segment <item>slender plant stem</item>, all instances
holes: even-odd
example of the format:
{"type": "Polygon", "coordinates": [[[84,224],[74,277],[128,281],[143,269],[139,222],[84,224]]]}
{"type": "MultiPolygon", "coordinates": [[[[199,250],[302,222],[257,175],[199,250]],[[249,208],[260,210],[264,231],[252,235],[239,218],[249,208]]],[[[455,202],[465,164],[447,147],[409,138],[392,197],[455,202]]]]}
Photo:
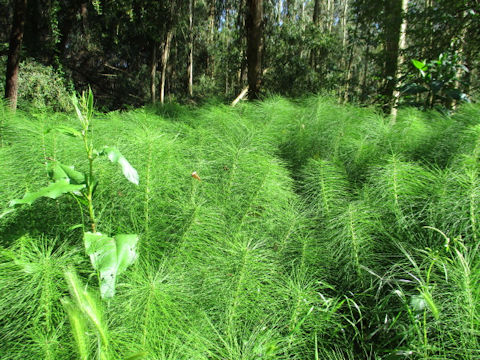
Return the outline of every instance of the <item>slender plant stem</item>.
{"type": "Polygon", "coordinates": [[[83,129],[82,134],[85,150],[86,151],[89,163],[89,170],[87,182],[87,193],[85,197],[88,202],[89,215],[92,231],[94,234],[96,231],[96,220],[93,205],[93,186],[94,188],[93,179],[93,159],[94,161],[93,152],[93,144],[89,143],[88,141],[89,119],[87,119],[83,129]]]}

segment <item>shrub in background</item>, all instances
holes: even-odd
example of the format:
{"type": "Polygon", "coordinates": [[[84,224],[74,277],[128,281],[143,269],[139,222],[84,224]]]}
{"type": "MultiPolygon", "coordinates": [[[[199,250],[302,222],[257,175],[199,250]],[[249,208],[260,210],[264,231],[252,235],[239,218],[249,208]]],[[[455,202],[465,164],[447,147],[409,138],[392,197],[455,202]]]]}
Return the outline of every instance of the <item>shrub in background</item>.
{"type": "MultiPolygon", "coordinates": [[[[18,84],[18,103],[20,108],[25,108],[31,106],[35,108],[42,109],[48,108],[57,111],[69,111],[73,109],[70,99],[70,94],[73,89],[73,84],[66,81],[64,74],[60,71],[56,70],[52,67],[41,64],[32,59],[26,59],[20,65],[18,84]]],[[[4,93],[5,79],[5,75],[2,71],[0,78],[0,90],[2,94],[4,93]]],[[[0,61],[0,65],[2,69],[6,68],[6,57],[2,57],[0,61]]]]}

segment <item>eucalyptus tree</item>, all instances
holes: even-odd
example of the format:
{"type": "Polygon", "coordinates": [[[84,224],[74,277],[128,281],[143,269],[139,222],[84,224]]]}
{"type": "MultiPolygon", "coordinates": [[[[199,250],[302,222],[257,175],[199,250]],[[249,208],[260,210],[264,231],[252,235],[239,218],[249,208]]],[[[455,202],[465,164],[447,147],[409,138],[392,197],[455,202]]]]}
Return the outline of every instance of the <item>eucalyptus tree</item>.
{"type": "Polygon", "coordinates": [[[13,21],[10,38],[6,74],[5,98],[9,101],[10,107],[15,110],[17,105],[18,77],[20,58],[21,47],[24,33],[24,29],[27,6],[27,0],[16,0],[15,3],[13,21]]]}
{"type": "Polygon", "coordinates": [[[262,37],[263,33],[262,27],[263,9],[263,0],[247,0],[247,15],[246,19],[247,35],[247,50],[248,72],[249,98],[252,99],[258,99],[260,90],[261,82],[262,63],[263,41],[262,37]]]}

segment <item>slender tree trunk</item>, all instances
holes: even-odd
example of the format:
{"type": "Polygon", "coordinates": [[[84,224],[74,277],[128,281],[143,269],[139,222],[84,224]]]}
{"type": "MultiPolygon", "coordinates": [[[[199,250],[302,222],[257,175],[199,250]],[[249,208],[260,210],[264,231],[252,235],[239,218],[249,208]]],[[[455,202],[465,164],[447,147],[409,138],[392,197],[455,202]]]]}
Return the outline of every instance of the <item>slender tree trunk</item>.
{"type": "Polygon", "coordinates": [[[173,36],[173,29],[169,29],[167,32],[165,40],[163,46],[161,66],[162,66],[161,71],[160,97],[160,100],[161,104],[164,104],[165,94],[165,90],[167,70],[168,62],[170,51],[171,43],[173,36]]]}
{"type": "Polygon", "coordinates": [[[327,19],[326,24],[327,22],[327,29],[330,34],[332,31],[333,20],[334,12],[334,6],[333,1],[335,0],[328,0],[327,5],[327,12],[326,10],[327,19]]]}
{"type": "Polygon", "coordinates": [[[189,53],[188,76],[188,93],[191,98],[193,95],[193,50],[194,44],[193,21],[193,11],[195,4],[195,0],[190,0],[189,3],[189,30],[190,34],[189,53]]]}
{"type": "Polygon", "coordinates": [[[313,21],[314,25],[319,26],[320,24],[320,19],[321,9],[320,0],[315,0],[314,4],[313,21]]]}
{"type": "MultiPolygon", "coordinates": [[[[235,90],[243,89],[247,80],[247,69],[246,40],[244,35],[246,28],[246,7],[245,0],[240,0],[238,6],[237,11],[236,26],[239,30],[239,38],[235,42],[241,50],[240,66],[239,70],[238,85],[235,90]]],[[[277,20],[280,21],[280,18],[277,20]]]]}
{"type": "Polygon", "coordinates": [[[277,16],[276,20],[277,24],[280,24],[282,19],[282,3],[281,1],[277,1],[276,8],[276,14],[277,16]]]}
{"type": "Polygon", "coordinates": [[[384,111],[386,114],[390,114],[393,103],[393,94],[396,84],[396,76],[398,64],[400,30],[402,22],[402,0],[390,0],[385,2],[385,13],[386,15],[384,20],[385,52],[385,63],[384,74],[385,84],[383,89],[384,103],[384,111]]]}
{"type": "MultiPolygon", "coordinates": [[[[312,20],[315,27],[318,28],[320,27],[320,23],[321,7],[320,0],[315,0],[314,5],[313,17],[312,20]]],[[[316,71],[318,59],[318,53],[319,52],[314,49],[313,49],[310,54],[310,65],[314,71],[316,71]]]]}
{"type": "Polygon", "coordinates": [[[209,12],[208,19],[208,27],[209,29],[207,39],[207,49],[208,53],[207,56],[206,73],[210,75],[210,79],[214,77],[215,60],[212,54],[214,40],[215,18],[215,0],[210,0],[209,12]]]}
{"type": "Polygon", "coordinates": [[[166,95],[171,96],[174,90],[174,84],[176,83],[177,75],[176,70],[177,68],[173,65],[177,63],[178,55],[178,50],[179,44],[176,38],[173,36],[170,47],[171,48],[170,53],[167,69],[166,86],[166,95]]]}
{"type": "Polygon", "coordinates": [[[347,35],[348,29],[347,29],[348,9],[348,0],[344,0],[343,14],[342,19],[342,33],[343,31],[342,40],[342,45],[345,50],[345,48],[347,39],[347,35]]]}
{"type": "Polygon", "coordinates": [[[370,37],[370,34],[366,45],[364,59],[364,64],[361,89],[360,101],[363,103],[366,101],[368,92],[368,67],[370,55],[370,46],[368,42],[370,37]]]}
{"type": "Polygon", "coordinates": [[[399,86],[401,85],[401,76],[402,78],[401,68],[404,62],[404,57],[403,52],[406,48],[407,19],[408,7],[408,0],[402,0],[402,15],[403,17],[400,29],[397,63],[397,69],[395,79],[396,79],[395,88],[393,92],[393,98],[391,112],[391,122],[396,123],[398,104],[400,96],[399,86]]]}
{"type": "Polygon", "coordinates": [[[242,58],[240,74],[240,79],[239,84],[241,84],[243,86],[248,80],[247,73],[248,75],[248,64],[246,60],[246,52],[244,49],[242,52],[242,58]]]}
{"type": "Polygon", "coordinates": [[[24,31],[25,20],[26,14],[27,0],[16,0],[15,3],[14,13],[9,46],[9,50],[7,62],[6,78],[5,97],[9,102],[11,109],[15,110],[17,105],[18,85],[18,77],[20,57],[21,48],[24,31]]]}
{"type": "Polygon", "coordinates": [[[247,52],[248,74],[249,98],[250,100],[258,99],[261,85],[261,73],[263,44],[262,43],[262,29],[263,7],[263,0],[247,0],[247,19],[246,23],[247,27],[247,52]]]}
{"type": "MultiPolygon", "coordinates": [[[[343,101],[346,103],[349,99],[351,83],[352,79],[352,68],[353,60],[355,49],[355,44],[352,42],[350,45],[350,50],[346,68],[346,82],[343,101]]],[[[359,22],[357,16],[357,19],[355,23],[355,28],[354,32],[353,39],[356,39],[357,35],[358,28],[359,22]]]]}
{"type": "Polygon", "coordinates": [[[154,105],[156,102],[156,76],[158,60],[157,57],[157,50],[158,44],[154,40],[152,47],[151,69],[150,74],[150,86],[151,100],[154,105]]]}
{"type": "Polygon", "coordinates": [[[82,21],[82,28],[83,34],[86,34],[87,33],[88,25],[88,2],[82,2],[81,5],[80,10],[80,14],[82,21]]]}
{"type": "MultiPolygon", "coordinates": [[[[225,89],[224,94],[226,98],[228,96],[229,88],[229,74],[230,68],[228,62],[225,67],[224,79],[225,81],[225,89]]],[[[230,36],[226,35],[223,35],[223,53],[227,54],[229,52],[230,44],[230,36]]],[[[226,29],[230,29],[230,8],[227,7],[225,10],[225,17],[224,26],[226,29]]]]}
{"type": "MultiPolygon", "coordinates": [[[[460,42],[458,52],[457,50],[457,55],[461,62],[463,59],[468,70],[469,66],[468,59],[469,61],[468,51],[466,51],[468,29],[466,25],[467,21],[467,13],[468,12],[464,11],[463,16],[462,27],[459,39],[460,42]]],[[[461,67],[457,67],[455,86],[459,90],[461,86],[461,79],[466,80],[464,84],[468,84],[469,82],[465,75],[470,72],[465,72],[461,67]]],[[[450,106],[454,110],[456,110],[458,105],[458,100],[452,100],[450,106]]]]}

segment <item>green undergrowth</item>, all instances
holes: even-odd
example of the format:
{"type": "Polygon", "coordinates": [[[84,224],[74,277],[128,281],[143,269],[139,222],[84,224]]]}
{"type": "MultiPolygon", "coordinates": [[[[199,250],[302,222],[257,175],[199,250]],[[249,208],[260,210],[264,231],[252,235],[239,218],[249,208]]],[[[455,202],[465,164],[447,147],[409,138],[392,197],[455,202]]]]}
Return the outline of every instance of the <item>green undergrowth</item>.
{"type": "Polygon", "coordinates": [[[478,251],[480,231],[480,107],[468,104],[451,117],[408,109],[400,111],[396,125],[371,109],[338,105],[324,98],[312,97],[296,101],[273,97],[257,104],[241,104],[235,108],[211,104],[196,109],[175,105],[96,115],[91,136],[97,149],[105,145],[117,147],[139,172],[139,186],[126,182],[111,163],[101,162],[95,165],[99,184],[96,195],[97,228],[103,233],[139,233],[138,260],[118,278],[115,298],[100,300],[97,280],[82,249],[82,225],[88,216],[72,198],[42,199],[10,213],[9,201],[48,184],[46,163],[55,159],[85,172],[89,168],[77,140],[55,130],[62,126],[75,127],[74,115],[48,112],[11,113],[2,107],[0,114],[0,334],[0,358],[5,359],[310,359],[477,359],[480,355],[480,263],[478,251]],[[84,317],[86,302],[93,311],[84,317]]]}

